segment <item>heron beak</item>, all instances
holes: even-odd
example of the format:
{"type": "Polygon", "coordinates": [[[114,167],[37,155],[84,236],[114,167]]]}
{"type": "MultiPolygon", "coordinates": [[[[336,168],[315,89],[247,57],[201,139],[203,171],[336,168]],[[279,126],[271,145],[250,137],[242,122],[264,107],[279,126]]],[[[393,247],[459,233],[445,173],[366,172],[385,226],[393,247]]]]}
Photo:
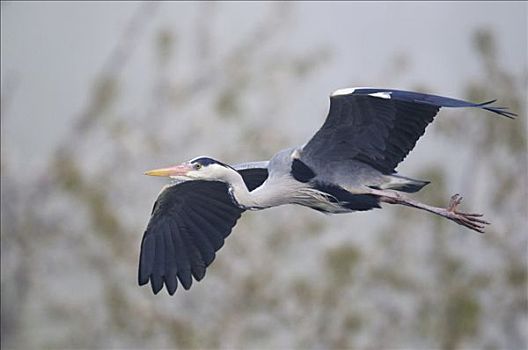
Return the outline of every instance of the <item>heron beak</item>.
{"type": "Polygon", "coordinates": [[[185,176],[192,168],[191,166],[185,163],[184,164],[178,165],[172,167],[156,169],[148,171],[147,171],[143,174],[150,176],[172,177],[181,176],[185,176]]]}

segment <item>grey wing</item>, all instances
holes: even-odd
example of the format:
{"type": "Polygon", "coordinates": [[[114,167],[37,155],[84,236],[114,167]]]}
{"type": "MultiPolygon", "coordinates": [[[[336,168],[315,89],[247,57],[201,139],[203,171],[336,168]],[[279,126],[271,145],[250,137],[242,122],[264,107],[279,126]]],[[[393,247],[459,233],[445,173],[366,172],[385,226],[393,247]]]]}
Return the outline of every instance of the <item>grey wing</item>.
{"type": "Polygon", "coordinates": [[[478,104],[440,96],[392,89],[360,88],[338,90],[330,97],[330,109],[326,120],[322,127],[302,149],[301,160],[314,169],[324,167],[325,162],[336,161],[357,160],[369,165],[385,174],[393,173],[396,167],[414,147],[417,141],[424,133],[427,126],[433,119],[441,107],[478,107],[508,117],[512,117],[516,114],[506,111],[504,107],[495,107],[489,106],[493,101],[478,104]]]}
{"type": "MultiPolygon", "coordinates": [[[[175,293],[179,281],[186,290],[192,286],[192,278],[199,282],[205,275],[206,269],[213,261],[216,253],[223,245],[225,240],[244,211],[234,204],[228,192],[228,188],[225,183],[216,181],[185,181],[174,185],[168,186],[160,193],[154,205],[151,216],[142,240],[139,260],[138,279],[139,285],[144,285],[150,281],[153,292],[157,293],[166,285],[167,290],[171,295],[175,293]]],[[[248,167],[238,170],[251,191],[264,182],[268,174],[266,168],[248,167]]]]}
{"type": "Polygon", "coordinates": [[[233,167],[236,170],[241,174],[246,185],[249,191],[251,191],[260,186],[267,179],[269,174],[267,168],[269,161],[261,161],[259,162],[251,162],[238,164],[233,167]]]}
{"type": "Polygon", "coordinates": [[[233,166],[234,169],[238,171],[240,170],[251,169],[267,169],[269,162],[270,161],[253,161],[255,162],[250,162],[240,163],[233,166]]]}
{"type": "Polygon", "coordinates": [[[165,284],[170,295],[176,291],[179,281],[186,290],[192,286],[192,277],[199,282],[204,276],[207,268],[215,258],[215,253],[223,246],[225,238],[229,235],[243,211],[232,202],[225,183],[214,181],[188,181],[167,187],[161,192],[154,206],[151,217],[142,240],[139,263],[138,278],[139,285],[147,284],[150,280],[152,289],[155,294],[161,290],[165,284]]]}

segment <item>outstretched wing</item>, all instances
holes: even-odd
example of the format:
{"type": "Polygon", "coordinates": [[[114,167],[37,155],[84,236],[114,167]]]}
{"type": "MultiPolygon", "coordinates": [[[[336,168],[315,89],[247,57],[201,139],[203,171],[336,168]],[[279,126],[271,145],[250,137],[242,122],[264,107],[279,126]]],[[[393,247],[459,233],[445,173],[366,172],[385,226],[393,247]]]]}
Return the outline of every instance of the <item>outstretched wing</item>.
{"type": "Polygon", "coordinates": [[[254,189],[258,187],[267,179],[268,175],[268,171],[267,167],[269,162],[267,161],[261,161],[259,162],[251,162],[238,164],[233,166],[234,169],[238,171],[241,175],[249,191],[253,191],[254,189]]]}
{"type": "MultiPolygon", "coordinates": [[[[225,240],[244,211],[233,203],[229,194],[227,185],[223,182],[211,181],[186,181],[175,185],[167,186],[159,195],[154,205],[152,213],[141,243],[138,277],[139,285],[147,284],[150,279],[152,291],[156,294],[166,285],[169,294],[174,294],[178,285],[178,280],[185,289],[189,289],[192,284],[192,277],[199,282],[205,275],[206,269],[213,261],[216,253],[223,245],[225,240]]],[[[267,177],[267,169],[246,169],[239,170],[250,190],[259,186],[267,177]]]]}
{"type": "Polygon", "coordinates": [[[431,122],[441,107],[478,107],[511,118],[515,115],[502,107],[495,107],[489,106],[493,101],[478,104],[450,98],[414,92],[388,89],[364,88],[339,89],[331,95],[329,113],[325,122],[321,128],[303,148],[300,158],[307,164],[316,168],[328,161],[334,161],[359,160],[370,165],[383,173],[393,173],[396,167],[414,147],[418,139],[424,134],[426,126],[431,122]]]}

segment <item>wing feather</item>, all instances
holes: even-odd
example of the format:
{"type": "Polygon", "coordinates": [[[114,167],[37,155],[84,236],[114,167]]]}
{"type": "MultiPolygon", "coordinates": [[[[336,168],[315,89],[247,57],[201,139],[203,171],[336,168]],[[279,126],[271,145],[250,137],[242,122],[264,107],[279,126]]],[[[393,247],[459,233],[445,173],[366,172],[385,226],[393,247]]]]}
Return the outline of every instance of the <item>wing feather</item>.
{"type": "Polygon", "coordinates": [[[209,181],[190,181],[167,187],[158,197],[153,212],[142,241],[138,274],[138,280],[140,285],[146,284],[150,280],[153,292],[158,293],[165,284],[171,296],[177,289],[178,280],[186,290],[192,286],[192,279],[200,280],[204,277],[206,267],[215,259],[215,252],[223,246],[224,240],[229,234],[243,211],[233,203],[227,189],[227,185],[221,182],[209,181]]]}
{"type": "MultiPolygon", "coordinates": [[[[174,221],[173,217],[167,217],[169,231],[165,233],[167,237],[171,237],[174,244],[173,249],[166,252],[174,258],[177,267],[176,274],[179,280],[186,290],[189,288],[191,283],[191,262],[188,254],[194,247],[194,246],[186,244],[183,239],[186,229],[185,225],[179,225],[174,221]]],[[[171,259],[168,255],[166,259],[171,259]]]]}
{"type": "Polygon", "coordinates": [[[223,246],[224,242],[224,236],[222,231],[221,223],[217,219],[215,215],[211,215],[208,211],[207,214],[202,215],[194,210],[194,208],[186,208],[185,212],[189,215],[184,219],[187,226],[194,232],[200,231],[204,233],[209,241],[213,247],[216,252],[223,246]]]}
{"type": "MultiPolygon", "coordinates": [[[[180,240],[186,250],[184,252],[187,256],[189,260],[190,264],[189,268],[192,275],[198,280],[200,280],[205,272],[206,265],[199,250],[192,239],[192,235],[189,231],[186,226],[182,226],[182,228],[180,231],[181,235],[181,239],[180,240]]],[[[177,223],[172,220],[171,226],[177,226],[177,223]]],[[[173,234],[174,240],[178,240],[180,237],[173,234]]],[[[178,254],[177,250],[175,254],[178,254]]]]}
{"type": "Polygon", "coordinates": [[[139,278],[138,283],[141,285],[148,283],[149,277],[151,273],[154,264],[155,254],[155,237],[152,235],[144,235],[142,242],[142,251],[143,249],[142,259],[140,259],[139,272],[139,278]]]}
{"type": "Polygon", "coordinates": [[[428,124],[432,122],[441,107],[472,107],[481,108],[497,114],[512,118],[515,114],[500,107],[489,106],[492,101],[477,104],[465,101],[434,95],[391,89],[361,88],[357,89],[342,89],[335,92],[330,99],[330,109],[326,120],[321,128],[303,148],[301,154],[301,160],[314,170],[323,169],[326,162],[333,161],[359,160],[386,174],[394,173],[396,167],[414,147],[418,139],[423,135],[428,124]]]}
{"type": "Polygon", "coordinates": [[[215,246],[209,237],[206,231],[201,228],[197,227],[196,222],[204,220],[198,216],[195,222],[192,219],[192,214],[191,217],[187,216],[179,216],[178,220],[186,225],[192,230],[193,234],[189,235],[200,252],[203,261],[206,267],[214,260],[216,251],[215,246]],[[194,225],[195,229],[193,231],[192,228],[194,225]]]}
{"type": "MultiPolygon", "coordinates": [[[[193,278],[198,281],[204,278],[208,266],[214,261],[217,252],[223,245],[244,210],[234,204],[228,192],[228,188],[225,183],[214,181],[189,181],[166,187],[159,195],[154,205],[149,223],[142,239],[138,273],[138,281],[140,285],[146,284],[150,281],[153,292],[158,293],[165,285],[170,295],[174,294],[178,286],[178,280],[185,289],[191,288],[193,278]]],[[[268,175],[267,169],[261,166],[267,166],[267,162],[256,162],[241,165],[240,173],[250,191],[264,183],[268,175]]]]}
{"type": "MultiPolygon", "coordinates": [[[[165,256],[167,257],[165,260],[166,264],[165,273],[165,282],[167,289],[170,293],[174,293],[176,290],[178,285],[177,278],[178,266],[175,255],[170,253],[175,251],[175,245],[172,236],[173,236],[172,229],[165,229],[163,232],[164,236],[165,250],[165,256]]],[[[167,228],[170,228],[170,222],[169,222],[167,228]]]]}
{"type": "Polygon", "coordinates": [[[155,294],[159,292],[163,288],[164,265],[164,256],[163,237],[159,234],[155,236],[155,251],[154,249],[155,254],[154,265],[151,274],[151,285],[152,289],[155,294]]]}

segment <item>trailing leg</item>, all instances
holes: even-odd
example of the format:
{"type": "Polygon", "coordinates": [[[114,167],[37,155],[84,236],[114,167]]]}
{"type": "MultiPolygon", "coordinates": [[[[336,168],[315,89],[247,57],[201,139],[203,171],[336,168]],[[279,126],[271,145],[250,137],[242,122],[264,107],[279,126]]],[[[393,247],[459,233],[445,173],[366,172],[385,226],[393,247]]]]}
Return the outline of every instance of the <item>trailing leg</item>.
{"type": "Polygon", "coordinates": [[[462,199],[462,198],[458,193],[452,196],[448,205],[446,208],[434,207],[404,196],[401,194],[393,191],[372,189],[372,194],[379,196],[381,202],[392,204],[398,204],[407,206],[427,211],[429,212],[453,221],[460,225],[464,226],[480,233],[484,233],[485,224],[486,226],[490,223],[482,219],[483,214],[466,213],[460,212],[456,210],[462,199]]]}

